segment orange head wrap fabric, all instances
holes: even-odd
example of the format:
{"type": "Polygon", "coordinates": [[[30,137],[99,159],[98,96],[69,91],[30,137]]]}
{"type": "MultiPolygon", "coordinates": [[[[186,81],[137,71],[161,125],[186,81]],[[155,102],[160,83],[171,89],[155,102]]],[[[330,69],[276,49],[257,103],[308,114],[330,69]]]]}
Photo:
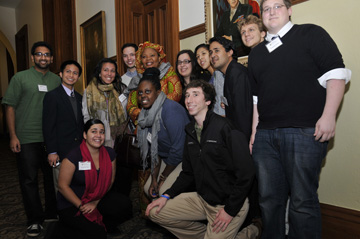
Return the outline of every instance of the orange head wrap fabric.
{"type": "Polygon", "coordinates": [[[140,44],[136,53],[136,68],[138,73],[142,74],[145,70],[141,60],[142,54],[146,47],[147,48],[151,48],[155,50],[158,54],[160,59],[160,65],[162,62],[166,62],[166,55],[164,51],[163,46],[146,41],[146,42],[140,44]]]}

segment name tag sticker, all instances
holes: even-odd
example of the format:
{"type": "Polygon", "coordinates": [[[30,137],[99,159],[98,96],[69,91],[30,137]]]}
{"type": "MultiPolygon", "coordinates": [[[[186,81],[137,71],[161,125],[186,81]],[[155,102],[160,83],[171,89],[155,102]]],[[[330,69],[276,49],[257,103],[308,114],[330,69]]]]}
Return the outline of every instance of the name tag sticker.
{"type": "Polygon", "coordinates": [[[123,94],[122,93],[119,97],[120,102],[122,102],[126,100],[126,96],[123,94]]]}
{"type": "Polygon", "coordinates": [[[48,92],[47,85],[38,85],[38,90],[41,92],[48,92]]]}
{"type": "Polygon", "coordinates": [[[270,53],[276,49],[283,44],[280,38],[278,36],[277,38],[273,40],[267,44],[266,45],[267,48],[269,52],[270,53]]]}
{"type": "Polygon", "coordinates": [[[79,162],[79,171],[90,170],[91,170],[91,162],[89,161],[85,161],[87,162],[79,162]]]}
{"type": "Polygon", "coordinates": [[[151,138],[152,136],[150,132],[149,132],[147,136],[147,140],[148,140],[150,144],[151,142],[151,138]]]}

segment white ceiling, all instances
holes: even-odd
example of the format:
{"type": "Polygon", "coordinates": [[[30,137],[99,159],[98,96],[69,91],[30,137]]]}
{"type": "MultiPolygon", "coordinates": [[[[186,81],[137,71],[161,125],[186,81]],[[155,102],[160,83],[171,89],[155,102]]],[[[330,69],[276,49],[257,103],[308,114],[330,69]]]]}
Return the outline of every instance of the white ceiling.
{"type": "Polygon", "coordinates": [[[0,6],[4,7],[15,8],[17,7],[22,0],[0,0],[0,6]]]}

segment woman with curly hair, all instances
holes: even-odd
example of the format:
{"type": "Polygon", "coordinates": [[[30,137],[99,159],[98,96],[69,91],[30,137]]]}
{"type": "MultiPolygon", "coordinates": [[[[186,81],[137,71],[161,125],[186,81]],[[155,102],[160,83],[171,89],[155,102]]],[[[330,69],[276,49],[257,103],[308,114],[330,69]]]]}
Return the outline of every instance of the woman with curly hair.
{"type": "Polygon", "coordinates": [[[115,138],[126,126],[126,121],[127,117],[125,107],[126,109],[126,99],[121,103],[119,97],[126,87],[122,82],[121,84],[120,76],[117,70],[117,66],[116,62],[109,58],[104,58],[98,62],[94,72],[94,77],[85,90],[83,94],[82,106],[82,110],[84,118],[84,122],[86,122],[90,119],[99,119],[104,123],[105,129],[105,146],[113,147],[115,138]]]}
{"type": "Polygon", "coordinates": [[[182,90],[181,83],[173,67],[165,59],[166,55],[161,45],[152,43],[148,41],[140,44],[137,52],[136,53],[136,65],[138,76],[134,77],[131,81],[128,87],[128,91],[131,91],[129,95],[127,107],[127,111],[133,123],[137,124],[137,119],[140,112],[141,108],[138,104],[137,88],[142,74],[146,69],[154,67],[160,69],[160,77],[161,91],[164,92],[168,99],[170,99],[179,102],[182,94],[182,90]]]}

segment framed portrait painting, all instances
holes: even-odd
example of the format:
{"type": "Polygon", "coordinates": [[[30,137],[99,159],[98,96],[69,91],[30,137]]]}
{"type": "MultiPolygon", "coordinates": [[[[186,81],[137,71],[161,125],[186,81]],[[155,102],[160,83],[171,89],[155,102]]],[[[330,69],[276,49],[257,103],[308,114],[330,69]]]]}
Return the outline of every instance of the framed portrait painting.
{"type": "MultiPolygon", "coordinates": [[[[229,5],[228,0],[204,0],[205,10],[205,22],[206,32],[205,31],[206,38],[207,43],[209,39],[214,36],[217,30],[220,27],[221,19],[225,12],[229,11],[230,10],[230,6],[229,5]]],[[[260,0],[240,0],[238,1],[242,4],[248,4],[252,6],[253,8],[253,13],[260,15],[260,10],[259,8],[260,4],[260,0]]],[[[293,5],[309,0],[292,0],[292,5],[293,5]]],[[[237,20],[236,18],[234,22],[237,20]]]]}
{"type": "Polygon", "coordinates": [[[95,68],[97,64],[102,58],[107,57],[106,35],[105,12],[101,11],[80,25],[81,54],[81,58],[83,70],[84,88],[90,82],[93,77],[93,73],[95,68]]]}

